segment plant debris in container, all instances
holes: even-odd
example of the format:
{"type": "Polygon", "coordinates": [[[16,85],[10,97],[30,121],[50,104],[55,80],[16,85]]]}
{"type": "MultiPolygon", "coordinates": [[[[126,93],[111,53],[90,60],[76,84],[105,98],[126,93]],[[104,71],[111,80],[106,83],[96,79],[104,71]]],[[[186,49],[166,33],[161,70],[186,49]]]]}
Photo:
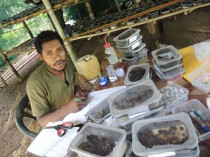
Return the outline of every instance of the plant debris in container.
{"type": "Polygon", "coordinates": [[[111,138],[101,137],[91,134],[89,135],[87,135],[87,140],[86,142],[82,142],[78,147],[80,149],[91,153],[94,154],[102,156],[106,156],[110,154],[113,150],[113,149],[115,146],[115,144],[111,138]]]}
{"type": "MultiPolygon", "coordinates": [[[[147,90],[137,91],[130,91],[122,95],[120,99],[119,100],[114,102],[114,105],[116,109],[122,110],[135,107],[136,106],[144,102],[152,97],[154,92],[152,89],[145,89],[147,90]]],[[[143,85],[142,89],[144,87],[143,85]]]]}
{"type": "Polygon", "coordinates": [[[98,111],[91,114],[93,115],[95,119],[100,119],[106,116],[110,111],[109,106],[105,106],[107,107],[102,108],[98,111]]]}
{"type": "Polygon", "coordinates": [[[174,126],[158,129],[140,129],[137,134],[138,139],[141,143],[143,145],[147,148],[151,148],[156,145],[164,145],[173,144],[175,145],[182,144],[187,141],[188,138],[186,130],[184,125],[180,125],[178,126],[174,126]]]}
{"type": "Polygon", "coordinates": [[[141,80],[145,74],[146,70],[144,68],[140,67],[136,67],[134,68],[129,72],[128,77],[129,81],[135,82],[141,80]]]}

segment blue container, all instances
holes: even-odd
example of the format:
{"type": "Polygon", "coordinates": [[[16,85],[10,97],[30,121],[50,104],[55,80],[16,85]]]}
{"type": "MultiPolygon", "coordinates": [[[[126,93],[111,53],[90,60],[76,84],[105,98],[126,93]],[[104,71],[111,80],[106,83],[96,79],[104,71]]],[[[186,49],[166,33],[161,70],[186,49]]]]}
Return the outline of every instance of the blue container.
{"type": "Polygon", "coordinates": [[[107,86],[108,84],[108,79],[105,77],[101,77],[99,80],[100,85],[103,87],[107,86]]]}

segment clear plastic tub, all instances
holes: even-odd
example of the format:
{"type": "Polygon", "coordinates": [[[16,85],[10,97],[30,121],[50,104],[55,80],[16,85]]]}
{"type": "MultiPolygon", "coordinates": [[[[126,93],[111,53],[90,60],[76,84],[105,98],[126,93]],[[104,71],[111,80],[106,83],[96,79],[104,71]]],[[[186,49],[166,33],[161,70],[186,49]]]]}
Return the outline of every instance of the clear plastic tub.
{"type": "Polygon", "coordinates": [[[125,57],[125,58],[130,56],[135,57],[136,57],[140,54],[144,52],[146,50],[145,46],[146,48],[146,44],[145,43],[141,43],[136,49],[130,52],[124,53],[122,53],[123,57],[125,57]]]}
{"type": "Polygon", "coordinates": [[[116,46],[119,50],[120,52],[125,53],[129,53],[133,51],[138,50],[140,45],[142,42],[142,37],[144,36],[140,35],[139,38],[127,46],[123,46],[121,47],[117,45],[116,46]]]}
{"type": "Polygon", "coordinates": [[[104,120],[109,116],[110,116],[110,112],[109,105],[107,99],[104,100],[92,108],[87,112],[87,115],[96,123],[100,123],[104,120]]]}
{"type": "Polygon", "coordinates": [[[189,149],[194,149],[198,144],[198,140],[191,120],[189,116],[185,113],[177,113],[179,114],[175,114],[164,116],[141,120],[134,122],[132,126],[132,149],[135,154],[139,156],[142,156],[158,154],[170,152],[174,152],[175,153],[180,150],[189,149]],[[157,142],[156,144],[152,142],[157,142]]]}
{"type": "Polygon", "coordinates": [[[122,116],[126,114],[130,114],[131,115],[137,113],[149,111],[159,107],[159,101],[161,97],[161,95],[159,91],[153,82],[154,81],[148,80],[144,80],[134,86],[127,87],[127,88],[117,92],[113,94],[108,97],[108,101],[110,109],[111,115],[114,117],[118,117],[122,116]]]}
{"type": "Polygon", "coordinates": [[[207,73],[204,75],[192,82],[192,85],[196,88],[206,93],[209,93],[210,91],[210,73],[207,73]]]}
{"type": "MultiPolygon", "coordinates": [[[[195,110],[202,115],[205,121],[207,121],[207,123],[210,123],[210,111],[199,101],[195,99],[193,99],[175,108],[173,108],[172,112],[175,113],[181,112],[185,112],[189,114],[191,111],[195,110]]],[[[193,121],[194,127],[195,125],[196,133],[197,131],[199,141],[204,141],[210,138],[210,132],[205,133],[202,129],[197,123],[193,121]]]]}
{"type": "Polygon", "coordinates": [[[164,73],[178,68],[182,67],[183,64],[181,63],[171,67],[165,69],[158,67],[158,66],[155,62],[153,58],[152,61],[152,62],[155,68],[157,69],[157,68],[162,72],[164,73]]]}
{"type": "Polygon", "coordinates": [[[112,40],[115,41],[117,45],[117,46],[121,47],[125,47],[129,45],[133,42],[138,39],[140,35],[139,36],[140,29],[127,29],[127,30],[123,32],[112,40]]]}
{"type": "MultiPolygon", "coordinates": [[[[127,127],[135,121],[141,119],[145,118],[149,118],[155,115],[160,112],[163,108],[163,106],[161,106],[153,110],[146,112],[139,113],[131,115],[124,115],[120,117],[117,117],[116,119],[119,126],[122,126],[127,128],[127,127]]],[[[124,129],[127,131],[127,129],[123,128],[124,129]]],[[[129,131],[131,131],[130,129],[129,131]]]]}
{"type": "Polygon", "coordinates": [[[129,65],[137,64],[138,63],[142,61],[147,58],[147,53],[148,49],[144,49],[146,50],[143,52],[140,51],[140,54],[136,57],[132,57],[132,56],[127,58],[125,57],[124,57],[121,59],[125,62],[129,65]]]}
{"type": "MultiPolygon", "coordinates": [[[[72,141],[69,146],[70,150],[76,152],[79,156],[86,157],[103,157],[100,155],[94,154],[84,150],[81,150],[84,148],[85,150],[84,142],[87,142],[88,140],[89,138],[89,141],[88,149],[94,151],[96,151],[95,147],[96,149],[96,146],[91,142],[98,142],[97,147],[99,147],[99,144],[103,145],[101,146],[102,150],[100,150],[100,153],[104,152],[104,154],[107,150],[105,149],[104,151],[104,145],[108,144],[110,149],[111,147],[114,149],[109,150],[107,154],[109,155],[105,155],[102,156],[111,157],[123,157],[124,153],[126,149],[127,145],[125,138],[126,138],[126,133],[124,130],[111,127],[107,127],[102,125],[91,123],[86,123],[78,133],[72,141]],[[103,142],[99,141],[99,139],[105,141],[103,142]],[[82,148],[82,149],[79,148],[83,147],[82,148]],[[106,140],[106,144],[105,142],[106,140]]],[[[99,149],[99,148],[97,148],[98,151],[99,149]]]]}
{"type": "MultiPolygon", "coordinates": [[[[161,69],[157,67],[155,63],[154,65],[154,68],[162,74],[164,74],[162,75],[168,77],[166,78],[170,77],[170,75],[174,76],[175,74],[174,72],[174,75],[172,71],[175,71],[173,72],[177,71],[178,72],[183,70],[182,64],[181,67],[179,63],[179,66],[171,70],[167,71],[163,70],[165,71],[159,70],[161,69]]],[[[169,69],[169,68],[168,67],[168,69],[169,69]]]]}
{"type": "Polygon", "coordinates": [[[127,86],[135,84],[140,82],[144,79],[149,79],[149,75],[150,65],[147,63],[143,64],[135,65],[129,67],[126,75],[124,80],[124,84],[127,86]]]}
{"type": "Polygon", "coordinates": [[[124,156],[127,157],[139,157],[135,155],[132,150],[132,146],[131,142],[128,141],[127,144],[127,148],[126,152],[124,156]]]}
{"type": "Polygon", "coordinates": [[[177,68],[166,73],[165,74],[161,72],[158,68],[154,66],[154,69],[159,78],[163,80],[169,80],[179,75],[184,73],[184,69],[182,68],[177,68]]]}
{"type": "Polygon", "coordinates": [[[174,46],[170,45],[168,46],[167,46],[163,48],[152,51],[152,55],[155,61],[158,66],[159,67],[165,69],[169,68],[181,63],[182,56],[178,53],[178,51],[174,46]]]}
{"type": "Polygon", "coordinates": [[[180,105],[185,102],[189,100],[188,99],[189,90],[175,83],[171,84],[170,84],[166,86],[160,90],[161,96],[160,104],[164,106],[164,108],[162,112],[162,113],[167,114],[172,111],[173,108],[180,105]]]}

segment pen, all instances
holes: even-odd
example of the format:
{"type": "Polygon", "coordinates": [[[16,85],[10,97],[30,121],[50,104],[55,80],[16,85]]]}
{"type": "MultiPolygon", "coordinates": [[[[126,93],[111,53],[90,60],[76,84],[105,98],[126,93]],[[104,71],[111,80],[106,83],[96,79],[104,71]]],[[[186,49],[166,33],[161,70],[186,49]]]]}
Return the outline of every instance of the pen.
{"type": "Polygon", "coordinates": [[[198,117],[192,112],[190,112],[190,116],[201,126],[204,132],[210,132],[210,131],[206,125],[198,118],[200,117],[198,117]]]}
{"type": "Polygon", "coordinates": [[[202,115],[201,117],[201,113],[200,113],[195,110],[193,110],[193,113],[203,121],[210,130],[210,125],[209,124],[203,117],[202,115]]]}

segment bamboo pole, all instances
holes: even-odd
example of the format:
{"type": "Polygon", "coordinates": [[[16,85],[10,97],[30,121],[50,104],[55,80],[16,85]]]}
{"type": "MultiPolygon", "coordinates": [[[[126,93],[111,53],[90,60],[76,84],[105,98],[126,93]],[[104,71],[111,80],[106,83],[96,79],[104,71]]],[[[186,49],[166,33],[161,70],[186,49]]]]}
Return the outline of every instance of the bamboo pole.
{"type": "Polygon", "coordinates": [[[94,15],[90,4],[89,1],[86,1],[85,4],[87,11],[89,14],[89,18],[90,16],[91,20],[95,20],[95,16],[94,15]]]}
{"type": "Polygon", "coordinates": [[[8,86],[7,85],[7,83],[6,82],[0,74],[0,87],[8,86]]]}
{"type": "Polygon", "coordinates": [[[62,28],[61,27],[55,14],[49,1],[50,0],[46,0],[42,1],[50,17],[56,28],[56,29],[63,40],[64,41],[64,45],[73,63],[74,65],[76,60],[77,59],[72,46],[68,40],[66,40],[66,38],[62,28]]]}
{"type": "Polygon", "coordinates": [[[22,23],[24,27],[32,39],[33,37],[34,39],[34,37],[31,31],[27,25],[25,21],[22,21],[22,23]]]}
{"type": "Polygon", "coordinates": [[[2,56],[2,57],[6,63],[11,69],[13,72],[17,77],[20,83],[24,82],[23,81],[23,79],[22,78],[13,66],[8,59],[6,55],[7,54],[3,54],[5,53],[0,49],[0,53],[2,56]]]}
{"type": "Polygon", "coordinates": [[[115,4],[117,8],[118,11],[121,11],[118,0],[115,0],[115,4]]]}

